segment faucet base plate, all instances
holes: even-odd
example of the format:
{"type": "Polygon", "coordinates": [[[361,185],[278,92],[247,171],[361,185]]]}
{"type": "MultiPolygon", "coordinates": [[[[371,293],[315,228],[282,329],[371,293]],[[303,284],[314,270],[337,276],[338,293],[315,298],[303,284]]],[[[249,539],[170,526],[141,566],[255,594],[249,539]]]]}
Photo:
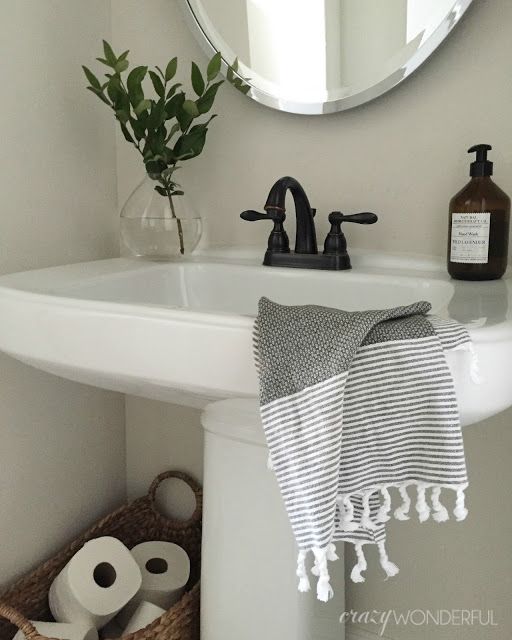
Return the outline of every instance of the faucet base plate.
{"type": "Polygon", "coordinates": [[[347,270],[352,268],[348,254],[339,255],[329,254],[307,254],[291,252],[285,253],[272,252],[267,250],[264,259],[263,264],[269,266],[310,269],[331,270],[347,270]]]}

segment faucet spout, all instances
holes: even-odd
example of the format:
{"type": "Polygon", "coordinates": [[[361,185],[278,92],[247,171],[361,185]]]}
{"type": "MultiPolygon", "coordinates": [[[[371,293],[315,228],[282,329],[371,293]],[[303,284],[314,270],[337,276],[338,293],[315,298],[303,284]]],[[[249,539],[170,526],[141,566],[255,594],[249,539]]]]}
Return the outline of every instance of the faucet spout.
{"type": "Polygon", "coordinates": [[[271,210],[285,212],[285,202],[287,191],[291,192],[295,204],[296,220],[296,236],[295,253],[304,254],[317,254],[318,252],[314,219],[315,212],[311,207],[307,196],[303,188],[297,180],[292,177],[286,176],[276,181],[270,191],[264,208],[267,211],[271,210]]]}

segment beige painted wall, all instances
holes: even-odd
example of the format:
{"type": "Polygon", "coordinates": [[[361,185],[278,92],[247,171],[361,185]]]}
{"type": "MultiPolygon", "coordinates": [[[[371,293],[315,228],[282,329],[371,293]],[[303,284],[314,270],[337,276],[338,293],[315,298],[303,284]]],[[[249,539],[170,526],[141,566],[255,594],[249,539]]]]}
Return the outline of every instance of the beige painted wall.
{"type": "MultiPolygon", "coordinates": [[[[110,31],[109,5],[102,0],[84,2],[16,0],[3,12],[0,24],[0,54],[2,73],[2,98],[0,102],[0,191],[2,195],[2,213],[0,217],[0,269],[2,273],[111,256],[117,251],[114,135],[111,121],[93,102],[84,89],[79,65],[97,55],[98,39],[110,31]]],[[[59,548],[85,526],[125,497],[124,432],[123,397],[69,382],[41,373],[2,355],[0,359],[0,552],[1,584],[5,584],[59,548]]]]}
{"type": "MultiPolygon", "coordinates": [[[[288,173],[303,181],[320,218],[336,207],[348,212],[369,209],[382,214],[378,227],[347,229],[351,245],[393,251],[408,251],[444,255],[448,199],[467,181],[468,159],[465,150],[476,141],[495,144],[496,180],[512,194],[512,77],[509,62],[512,58],[512,4],[507,0],[477,1],[452,36],[422,69],[398,88],[374,102],[352,111],[323,117],[307,117],[281,113],[259,106],[226,86],[216,107],[221,116],[213,123],[205,153],[183,170],[183,179],[203,215],[208,218],[212,242],[264,246],[268,229],[263,225],[249,225],[238,220],[240,210],[261,207],[273,180],[288,173]]],[[[512,532],[512,515],[508,503],[512,433],[509,412],[465,432],[472,484],[468,499],[472,512],[467,523],[438,526],[395,523],[390,529],[390,555],[403,569],[398,578],[383,584],[377,569],[371,570],[368,584],[349,588],[347,606],[361,610],[377,608],[495,608],[499,629],[396,628],[389,636],[401,639],[456,640],[505,638],[512,632],[510,606],[512,563],[509,546],[512,532]]],[[[134,494],[142,491],[152,474],[172,464],[200,472],[199,413],[130,398],[127,403],[128,487],[134,494]],[[178,425],[177,437],[162,445],[162,438],[178,425]]],[[[130,48],[135,62],[161,64],[176,53],[184,61],[205,59],[185,25],[176,0],[113,0],[113,38],[118,48],[130,48]]],[[[118,190],[121,203],[143,173],[137,155],[118,137],[118,190]]]]}

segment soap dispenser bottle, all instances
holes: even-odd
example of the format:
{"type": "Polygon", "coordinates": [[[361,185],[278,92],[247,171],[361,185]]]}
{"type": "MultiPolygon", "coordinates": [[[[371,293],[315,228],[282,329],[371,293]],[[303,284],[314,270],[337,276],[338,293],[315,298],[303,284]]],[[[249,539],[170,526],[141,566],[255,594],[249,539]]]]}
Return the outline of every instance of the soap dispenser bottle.
{"type": "Polygon", "coordinates": [[[487,144],[479,144],[469,148],[468,153],[476,153],[476,160],[471,163],[470,168],[471,181],[451,199],[449,211],[448,272],[453,278],[464,280],[491,280],[500,278],[505,272],[507,265],[510,213],[510,199],[491,179],[494,164],[487,159],[487,153],[493,148],[487,144]]]}

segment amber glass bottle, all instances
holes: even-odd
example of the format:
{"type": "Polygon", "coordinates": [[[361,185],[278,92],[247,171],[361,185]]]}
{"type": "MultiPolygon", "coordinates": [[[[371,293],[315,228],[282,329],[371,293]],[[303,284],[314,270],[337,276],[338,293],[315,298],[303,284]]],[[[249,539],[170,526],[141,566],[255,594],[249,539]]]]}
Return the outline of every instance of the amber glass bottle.
{"type": "Polygon", "coordinates": [[[469,148],[468,153],[476,152],[476,161],[472,162],[470,170],[471,181],[451,199],[449,211],[448,257],[448,272],[454,278],[464,280],[491,280],[501,278],[507,266],[510,214],[510,198],[492,181],[493,163],[487,160],[487,152],[493,148],[489,145],[481,144],[469,148]]]}

